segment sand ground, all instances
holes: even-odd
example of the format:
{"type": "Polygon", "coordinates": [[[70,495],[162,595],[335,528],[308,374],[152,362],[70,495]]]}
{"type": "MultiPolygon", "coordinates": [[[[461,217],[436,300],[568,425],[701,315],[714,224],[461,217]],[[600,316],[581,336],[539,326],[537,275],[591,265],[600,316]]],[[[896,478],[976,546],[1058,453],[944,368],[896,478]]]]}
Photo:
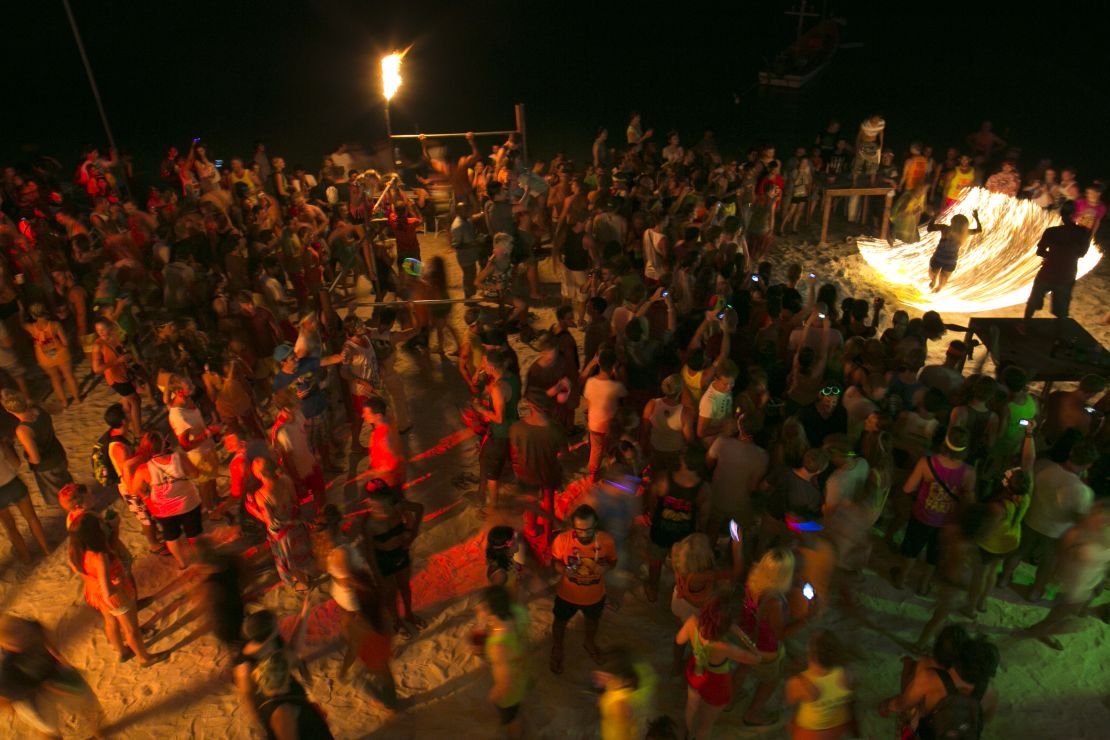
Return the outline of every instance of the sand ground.
{"type": "MultiPolygon", "coordinates": [[[[457,410],[468,398],[452,361],[402,352],[400,362],[417,426],[407,441],[412,455],[428,452],[410,466],[410,479],[419,480],[408,492],[431,513],[415,546],[414,588],[418,609],[430,625],[412,641],[397,640],[394,672],[408,708],[390,717],[374,707],[356,687],[335,677],[339,663],[336,607],[323,590],[313,593],[308,634],[312,697],[324,706],[338,738],[497,738],[495,712],[483,701],[490,684],[487,667],[469,652],[465,637],[473,622],[474,591],[484,583],[482,531],[489,526],[460,495],[475,489],[477,467],[473,439],[460,432],[457,410]]],[[[159,627],[153,650],[174,649],[169,660],[149,669],[118,663],[102,631],[100,617],[82,602],[79,580],[66,565],[62,517],[58,511],[45,511],[37,492],[31,493],[56,549],[28,566],[18,563],[6,542],[0,542],[0,609],[41,620],[53,631],[64,654],[85,673],[107,710],[113,738],[241,738],[260,736],[236,698],[230,680],[230,657],[210,635],[198,635],[187,598],[191,581],[163,557],[139,557],[134,568],[141,595],[153,597],[141,614],[142,621],[159,627]]],[[[995,684],[1002,698],[998,714],[984,738],[1105,738],[1110,680],[1103,664],[1110,655],[1110,627],[1095,619],[1083,619],[1076,632],[1061,637],[1066,650],[1060,654],[1036,642],[1014,640],[1008,633],[1043,617],[1047,606],[1027,604],[1013,591],[995,591],[977,627],[999,643],[1003,661],[995,684]]],[[[883,577],[891,559],[880,543],[859,594],[868,615],[866,622],[834,611],[824,621],[867,656],[858,669],[863,736],[870,738],[893,737],[893,721],[880,719],[873,708],[897,689],[901,657],[931,612],[933,602],[893,589],[883,577]]],[[[525,723],[530,738],[588,738],[596,735],[596,701],[588,680],[593,663],[581,649],[581,622],[571,624],[565,674],[555,677],[546,670],[552,601],[544,583],[536,581],[531,603],[535,687],[525,705],[525,723]]],[[[600,639],[604,648],[622,644],[649,658],[662,675],[657,710],[681,721],[685,692],[684,679],[666,676],[675,624],[667,599],[649,605],[638,587],[629,592],[619,613],[605,613],[600,639]]],[[[814,229],[808,235],[779,243],[773,252],[777,265],[798,259],[827,280],[840,283],[843,295],[893,297],[847,240],[817,251],[814,229]]],[[[102,429],[101,415],[113,393],[99,384],[81,405],[53,417],[77,480],[90,480],[88,453],[102,429]]],[[[1080,283],[1071,313],[1106,345],[1110,331],[1094,325],[1103,312],[1110,282],[1110,267],[1105,263],[1080,283]]],[[[255,586],[260,603],[285,615],[295,614],[300,599],[264,575],[255,586]]],[[[715,737],[784,737],[782,725],[759,731],[742,726],[742,707],[722,716],[715,737]]],[[[136,554],[146,551],[137,524],[118,500],[125,544],[136,554]]],[[[31,734],[8,713],[0,712],[0,736],[23,738],[31,734]]],[[[535,310],[538,327],[551,323],[557,287],[548,284],[549,302],[535,310]]],[[[443,234],[421,238],[426,255],[449,252],[443,234]]],[[[356,509],[354,492],[336,488],[331,495],[356,509]]],[[[568,460],[578,476],[585,464],[583,449],[568,460]]],[[[231,529],[207,524],[216,539],[230,538],[231,529]]],[[[452,288],[457,291],[460,275],[450,259],[452,288]]],[[[534,353],[517,343],[525,368],[534,353]]],[[[1024,565],[1017,580],[1029,583],[1032,575],[1024,565]]],[[[1021,310],[1013,307],[992,315],[1016,316],[1021,310]]],[[[78,378],[88,373],[87,361],[78,368],[78,378]]],[[[461,330],[461,309],[451,317],[461,330]]],[[[545,264],[542,276],[554,282],[545,264]]],[[[665,571],[663,594],[671,577],[665,571]]]]}

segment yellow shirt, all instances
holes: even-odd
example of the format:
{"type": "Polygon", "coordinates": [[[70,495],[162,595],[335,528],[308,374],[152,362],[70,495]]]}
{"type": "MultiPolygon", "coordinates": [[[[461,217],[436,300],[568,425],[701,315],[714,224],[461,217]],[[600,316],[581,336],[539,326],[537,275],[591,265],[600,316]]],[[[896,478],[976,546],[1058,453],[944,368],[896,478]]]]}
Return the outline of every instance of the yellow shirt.
{"type": "Polygon", "coordinates": [[[801,702],[794,722],[800,729],[815,730],[826,730],[846,724],[851,720],[850,704],[853,692],[845,686],[845,676],[842,668],[834,668],[823,676],[818,676],[811,670],[807,670],[800,675],[817,689],[818,696],[815,700],[801,702]]]}
{"type": "Polygon", "coordinates": [[[634,740],[634,732],[635,722],[624,716],[621,707],[626,704],[631,702],[634,691],[631,687],[624,687],[619,689],[605,691],[599,699],[600,721],[600,732],[601,740],[634,740]]]}
{"type": "Polygon", "coordinates": [[[974,181],[975,173],[973,168],[966,172],[962,172],[957,168],[953,170],[945,191],[945,197],[951,200],[955,200],[959,198],[963,190],[971,186],[974,181]]]}

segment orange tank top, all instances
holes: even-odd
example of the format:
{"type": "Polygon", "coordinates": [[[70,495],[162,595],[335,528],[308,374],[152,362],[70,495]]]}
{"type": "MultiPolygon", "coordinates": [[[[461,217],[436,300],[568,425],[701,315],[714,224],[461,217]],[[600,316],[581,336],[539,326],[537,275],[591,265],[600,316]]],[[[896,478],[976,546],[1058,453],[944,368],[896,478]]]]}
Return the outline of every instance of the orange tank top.
{"type": "Polygon", "coordinates": [[[125,367],[121,367],[118,362],[123,356],[122,352],[113,347],[107,342],[98,338],[97,343],[101,353],[102,360],[104,363],[104,373],[105,382],[110,385],[128,382],[127,372],[125,367]]]}

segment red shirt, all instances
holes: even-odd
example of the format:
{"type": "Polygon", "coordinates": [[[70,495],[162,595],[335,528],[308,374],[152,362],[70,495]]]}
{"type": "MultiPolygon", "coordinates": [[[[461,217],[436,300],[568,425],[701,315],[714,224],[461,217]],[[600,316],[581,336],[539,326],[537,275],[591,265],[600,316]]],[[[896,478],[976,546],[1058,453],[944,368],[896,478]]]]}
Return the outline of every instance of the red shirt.
{"type": "Polygon", "coordinates": [[[756,195],[763,195],[770,184],[776,185],[779,189],[779,196],[775,202],[776,206],[780,205],[782,191],[784,187],[784,179],[778,174],[773,176],[766,176],[761,179],[756,190],[756,195]]]}

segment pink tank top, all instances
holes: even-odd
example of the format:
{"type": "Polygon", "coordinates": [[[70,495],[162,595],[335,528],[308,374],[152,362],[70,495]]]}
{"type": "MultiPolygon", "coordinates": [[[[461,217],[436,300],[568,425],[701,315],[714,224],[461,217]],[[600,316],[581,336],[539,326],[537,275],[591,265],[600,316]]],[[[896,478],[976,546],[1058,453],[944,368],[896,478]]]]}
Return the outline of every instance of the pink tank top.
{"type": "Polygon", "coordinates": [[[934,479],[922,480],[919,485],[913,511],[914,515],[921,523],[934,527],[939,527],[952,520],[959,504],[958,495],[969,467],[964,463],[953,469],[945,467],[934,458],[929,458],[934,479]]]}
{"type": "MultiPolygon", "coordinates": [[[[744,606],[740,622],[741,629],[753,640],[758,650],[762,652],[771,653],[777,652],[779,648],[779,638],[775,633],[771,624],[765,620],[760,620],[758,612],[759,604],[746,588],[744,606]]],[[[785,598],[780,594],[769,594],[766,598],[777,598],[783,600],[785,610],[785,598]]]]}

